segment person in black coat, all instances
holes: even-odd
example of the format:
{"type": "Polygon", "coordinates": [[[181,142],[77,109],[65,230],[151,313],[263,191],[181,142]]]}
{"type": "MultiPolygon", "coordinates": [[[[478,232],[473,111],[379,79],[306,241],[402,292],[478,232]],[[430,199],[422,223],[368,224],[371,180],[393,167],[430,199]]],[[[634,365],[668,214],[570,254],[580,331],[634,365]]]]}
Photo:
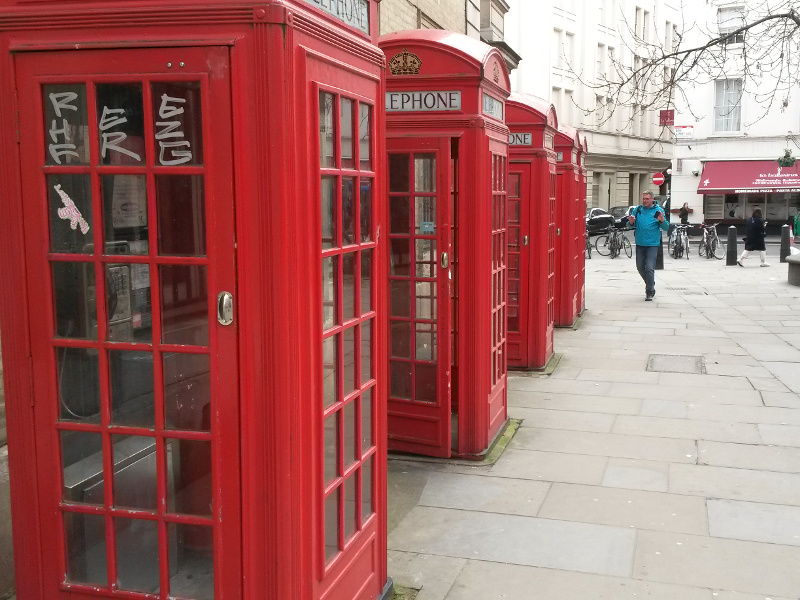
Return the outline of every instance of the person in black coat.
{"type": "Polygon", "coordinates": [[[688,224],[688,220],[689,212],[688,203],[685,202],[679,212],[679,214],[680,220],[682,224],[688,224]]]}
{"type": "Polygon", "coordinates": [[[737,262],[740,267],[743,267],[743,260],[749,256],[750,252],[759,250],[761,262],[761,267],[768,267],[770,266],[766,261],[765,234],[765,223],[762,217],[762,212],[760,208],[753,209],[752,217],[747,221],[746,230],[746,234],[745,249],[737,262]]]}

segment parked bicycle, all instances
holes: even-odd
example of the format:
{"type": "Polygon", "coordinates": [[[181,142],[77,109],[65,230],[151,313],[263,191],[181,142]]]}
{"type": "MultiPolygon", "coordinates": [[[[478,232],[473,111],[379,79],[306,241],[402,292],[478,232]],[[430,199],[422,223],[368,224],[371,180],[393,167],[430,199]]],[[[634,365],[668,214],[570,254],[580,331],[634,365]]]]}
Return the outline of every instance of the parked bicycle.
{"type": "Polygon", "coordinates": [[[724,257],[725,251],[719,239],[716,229],[716,225],[703,223],[701,226],[702,230],[702,239],[700,240],[699,253],[700,257],[713,258],[720,260],[724,257]]]}
{"type": "Polygon", "coordinates": [[[592,245],[590,237],[588,231],[585,231],[585,257],[589,259],[591,259],[592,247],[592,245]]]}
{"type": "Polygon", "coordinates": [[[677,225],[671,233],[668,245],[669,253],[673,258],[678,259],[682,258],[685,254],[686,259],[689,260],[689,250],[688,229],[688,225],[677,225]]]}
{"type": "Polygon", "coordinates": [[[632,249],[630,241],[625,234],[624,230],[613,228],[604,235],[598,237],[595,243],[595,250],[602,256],[609,256],[615,259],[623,250],[628,258],[632,258],[632,249]]]}

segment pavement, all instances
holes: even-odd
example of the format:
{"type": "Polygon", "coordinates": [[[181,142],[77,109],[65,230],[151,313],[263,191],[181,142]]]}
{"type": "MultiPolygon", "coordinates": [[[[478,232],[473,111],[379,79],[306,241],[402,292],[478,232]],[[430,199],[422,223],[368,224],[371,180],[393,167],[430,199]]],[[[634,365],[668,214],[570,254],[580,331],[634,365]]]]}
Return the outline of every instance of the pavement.
{"type": "Polygon", "coordinates": [[[800,598],[800,288],[787,285],[787,265],[779,262],[777,245],[768,248],[770,268],[759,268],[757,256],[751,256],[742,268],[692,255],[689,260],[665,257],[665,270],[658,270],[655,301],[644,302],[644,286],[631,259],[593,256],[587,263],[587,308],[579,328],[556,330],[555,349],[563,356],[551,376],[509,376],[509,416],[523,423],[495,465],[475,466],[451,461],[415,462],[389,459],[389,574],[397,584],[420,590],[416,600],[640,600],[783,600],[800,598]]]}

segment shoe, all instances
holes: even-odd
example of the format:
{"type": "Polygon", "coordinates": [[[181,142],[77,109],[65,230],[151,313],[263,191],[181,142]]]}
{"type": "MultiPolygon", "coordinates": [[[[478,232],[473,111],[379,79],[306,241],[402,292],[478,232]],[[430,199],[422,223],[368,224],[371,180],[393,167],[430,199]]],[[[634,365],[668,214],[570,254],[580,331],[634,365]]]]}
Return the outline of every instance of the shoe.
{"type": "Polygon", "coordinates": [[[768,263],[764,262],[759,266],[764,267],[768,267],[771,265],[768,263]]]}
{"type": "Polygon", "coordinates": [[[744,266],[741,260],[737,260],[737,264],[738,266],[742,267],[744,266]]]}
{"type": "Polygon", "coordinates": [[[650,295],[646,295],[645,300],[646,301],[652,301],[652,297],[650,295]]]}
{"type": "Polygon", "coordinates": [[[646,301],[652,301],[653,298],[655,294],[654,290],[653,292],[646,292],[645,302],[646,301]]]}

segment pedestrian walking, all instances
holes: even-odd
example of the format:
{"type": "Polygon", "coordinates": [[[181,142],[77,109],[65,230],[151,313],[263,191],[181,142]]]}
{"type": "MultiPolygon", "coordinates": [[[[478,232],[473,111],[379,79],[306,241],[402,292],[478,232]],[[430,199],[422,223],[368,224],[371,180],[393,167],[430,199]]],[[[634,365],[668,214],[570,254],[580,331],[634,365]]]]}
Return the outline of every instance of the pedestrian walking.
{"type": "Polygon", "coordinates": [[[762,217],[762,212],[760,208],[754,208],[752,216],[747,222],[746,229],[745,248],[736,264],[743,268],[743,261],[749,256],[750,252],[757,251],[760,253],[761,267],[770,267],[769,263],[766,262],[765,231],[765,223],[762,217]]]}
{"type": "Polygon", "coordinates": [[[688,224],[688,218],[689,212],[688,203],[685,202],[679,211],[679,215],[681,223],[685,225],[688,224]]]}
{"type": "Polygon", "coordinates": [[[663,209],[655,202],[653,193],[648,190],[642,193],[642,204],[635,208],[632,215],[628,217],[630,225],[635,227],[636,259],[637,270],[645,283],[645,301],[651,301],[655,295],[655,265],[659,246],[661,245],[661,230],[668,231],[669,225],[666,221],[663,209]]]}

